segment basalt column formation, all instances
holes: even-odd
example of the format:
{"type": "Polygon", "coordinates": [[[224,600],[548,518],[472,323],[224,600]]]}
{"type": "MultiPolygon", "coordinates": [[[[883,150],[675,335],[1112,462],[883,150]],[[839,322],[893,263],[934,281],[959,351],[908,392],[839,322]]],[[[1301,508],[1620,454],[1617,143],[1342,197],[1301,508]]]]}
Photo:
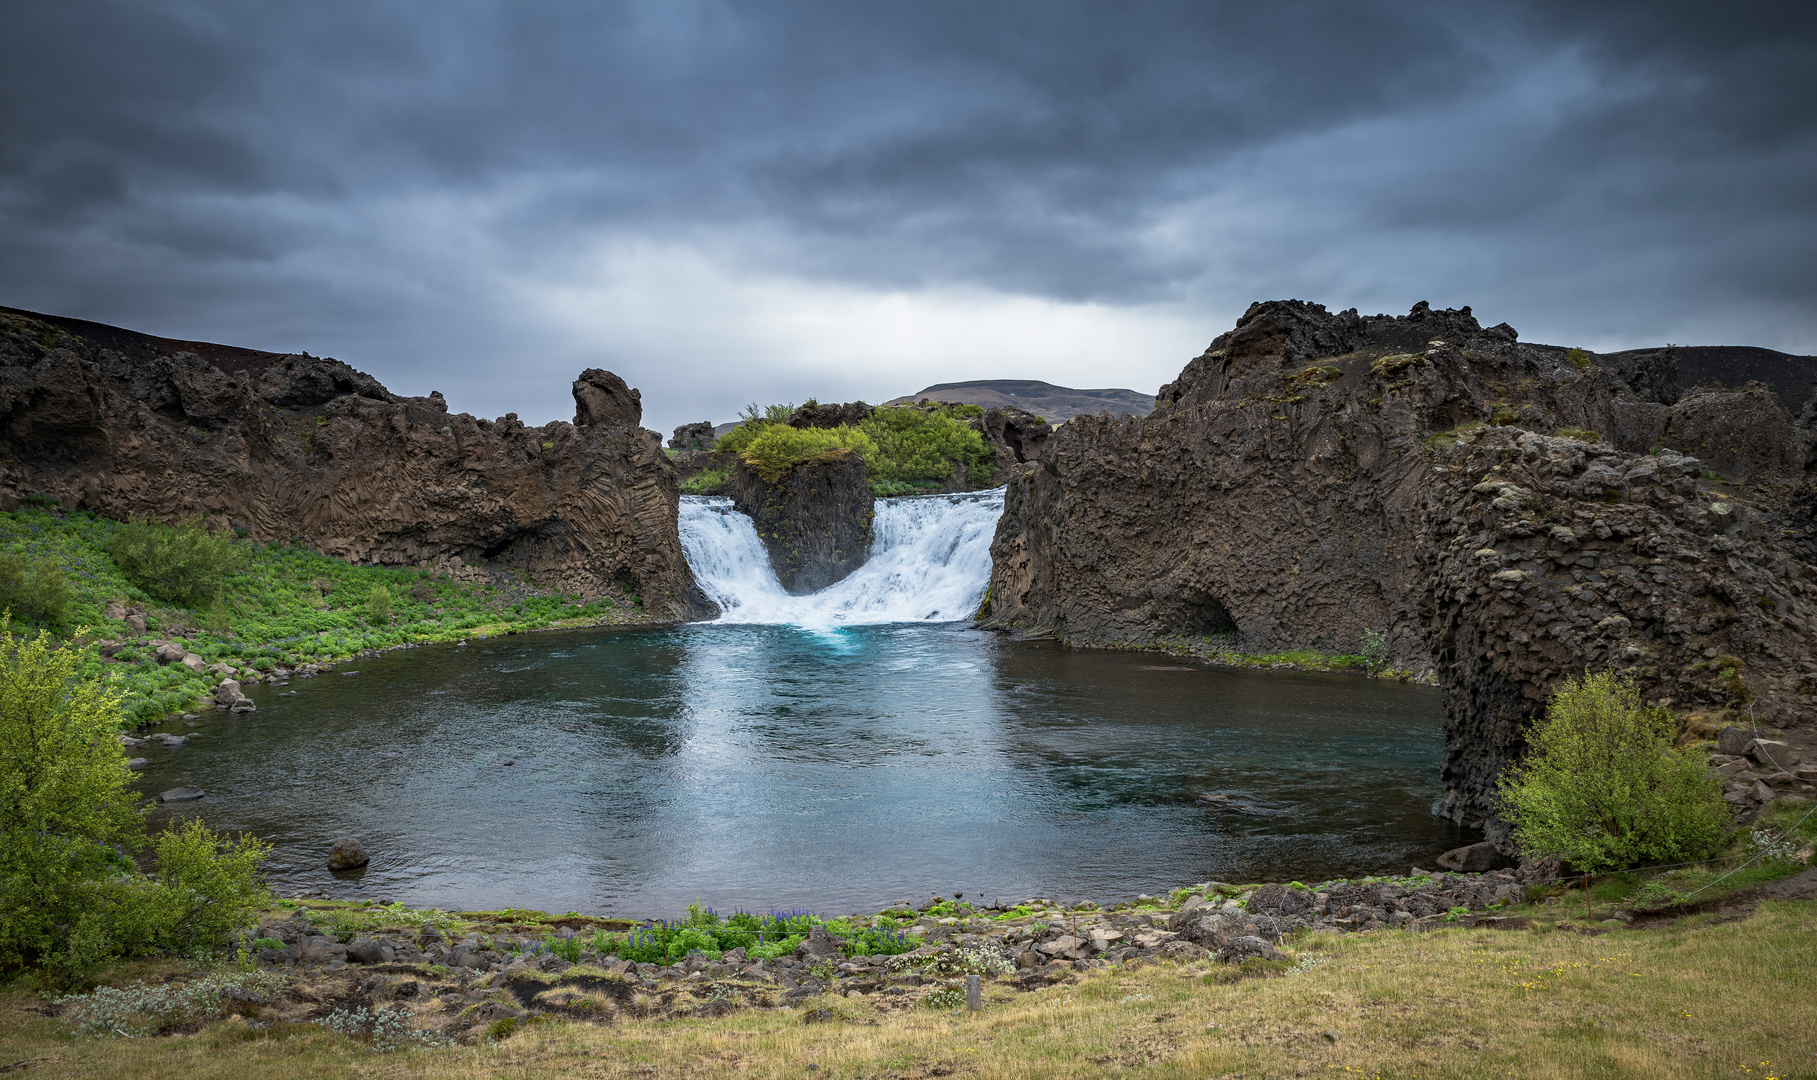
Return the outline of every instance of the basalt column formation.
{"type": "Polygon", "coordinates": [[[1699,730],[1734,720],[1748,703],[1763,723],[1792,724],[1817,701],[1817,552],[1810,481],[1813,407],[1794,419],[1764,386],[1680,390],[1669,357],[1657,352],[1610,357],[1520,342],[1510,326],[1481,327],[1468,308],[1371,317],[1296,301],[1258,303],[1161,391],[1147,419],[1077,418],[1060,428],[1008,487],[985,618],[996,627],[1094,645],[1213,641],[1252,653],[1297,648],[1355,652],[1366,630],[1386,631],[1397,664],[1437,678],[1448,701],[1442,813],[1509,846],[1492,801],[1496,776],[1522,752],[1524,731],[1561,679],[1587,669],[1628,671],[1699,730]]]}

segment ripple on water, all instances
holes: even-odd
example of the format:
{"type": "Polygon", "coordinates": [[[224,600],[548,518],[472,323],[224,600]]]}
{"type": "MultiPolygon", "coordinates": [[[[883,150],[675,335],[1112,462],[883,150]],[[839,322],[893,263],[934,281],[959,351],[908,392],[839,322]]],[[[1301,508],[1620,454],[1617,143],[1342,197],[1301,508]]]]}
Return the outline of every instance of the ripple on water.
{"type": "Polygon", "coordinates": [[[212,716],[185,750],[152,749],[138,786],[147,793],[196,782],[208,798],[157,816],[199,813],[218,828],[249,830],[274,842],[271,880],[280,891],[324,887],[463,909],[515,906],[638,914],[674,912],[698,898],[720,909],[782,905],[846,911],[934,891],[1114,899],[1194,880],[1307,879],[1407,868],[1471,838],[1428,816],[1438,788],[1442,703],[1436,690],[1350,677],[1215,669],[1133,655],[1017,643],[943,623],[822,628],[699,624],[678,629],[540,634],[405,651],[362,662],[362,678],[298,680],[294,698],[255,687],[259,711],[247,717],[212,716]],[[323,865],[329,841],[345,832],[361,836],[374,859],[362,876],[335,884],[323,865]]]}

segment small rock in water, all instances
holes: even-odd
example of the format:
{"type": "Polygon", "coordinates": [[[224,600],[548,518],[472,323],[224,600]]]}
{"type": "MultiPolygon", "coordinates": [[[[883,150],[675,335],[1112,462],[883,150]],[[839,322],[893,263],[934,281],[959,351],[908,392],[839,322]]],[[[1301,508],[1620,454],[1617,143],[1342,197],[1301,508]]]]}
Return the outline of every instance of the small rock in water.
{"type": "Polygon", "coordinates": [[[159,794],[158,799],[159,803],[171,803],[200,800],[205,796],[201,788],[194,786],[184,786],[165,791],[159,794]]]}
{"type": "Polygon", "coordinates": [[[327,861],[328,868],[332,871],[339,871],[355,869],[368,865],[370,858],[362,844],[356,837],[347,836],[336,840],[331,847],[327,861]]]}
{"type": "Polygon", "coordinates": [[[134,769],[141,768],[148,763],[148,759],[140,757],[127,759],[128,767],[134,769]]]}

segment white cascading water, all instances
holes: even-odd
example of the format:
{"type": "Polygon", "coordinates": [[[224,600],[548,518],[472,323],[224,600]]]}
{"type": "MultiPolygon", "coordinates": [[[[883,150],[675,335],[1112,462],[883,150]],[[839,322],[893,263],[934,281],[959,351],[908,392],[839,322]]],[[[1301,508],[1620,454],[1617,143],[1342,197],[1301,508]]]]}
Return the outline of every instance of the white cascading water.
{"type": "Polygon", "coordinates": [[[796,597],[783,590],[749,516],[733,509],[730,498],[683,496],[678,525],[684,552],[698,584],[723,611],[717,622],[787,624],[812,627],[903,622],[953,621],[971,617],[982,600],[991,573],[990,544],[1003,509],[1003,489],[966,494],[880,498],[876,500],[871,554],[865,564],[846,578],[816,593],[796,597]]]}

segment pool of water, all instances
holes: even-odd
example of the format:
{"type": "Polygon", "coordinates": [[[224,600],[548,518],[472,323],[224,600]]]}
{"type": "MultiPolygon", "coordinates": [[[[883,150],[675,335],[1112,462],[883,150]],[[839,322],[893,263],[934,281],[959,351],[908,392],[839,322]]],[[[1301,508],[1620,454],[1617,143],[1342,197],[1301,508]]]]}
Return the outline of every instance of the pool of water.
{"type": "Polygon", "coordinates": [[[185,749],[150,748],[139,786],[146,794],[195,783],[207,798],[152,814],[199,814],[217,829],[248,830],[275,844],[269,877],[280,893],[316,889],[460,909],[521,907],[641,916],[674,914],[696,898],[717,908],[855,910],[938,893],[1110,901],[1198,880],[1315,879],[1405,869],[1472,838],[1428,815],[1438,790],[1442,705],[1436,690],[1351,677],[1219,669],[1167,658],[1015,642],[950,623],[808,629],[786,626],[697,624],[673,629],[547,633],[393,652],[290,687],[253,689],[255,715],[204,714],[185,749]],[[360,836],[374,857],[365,872],[336,878],[323,867],[328,844],[343,833],[360,836]]]}

